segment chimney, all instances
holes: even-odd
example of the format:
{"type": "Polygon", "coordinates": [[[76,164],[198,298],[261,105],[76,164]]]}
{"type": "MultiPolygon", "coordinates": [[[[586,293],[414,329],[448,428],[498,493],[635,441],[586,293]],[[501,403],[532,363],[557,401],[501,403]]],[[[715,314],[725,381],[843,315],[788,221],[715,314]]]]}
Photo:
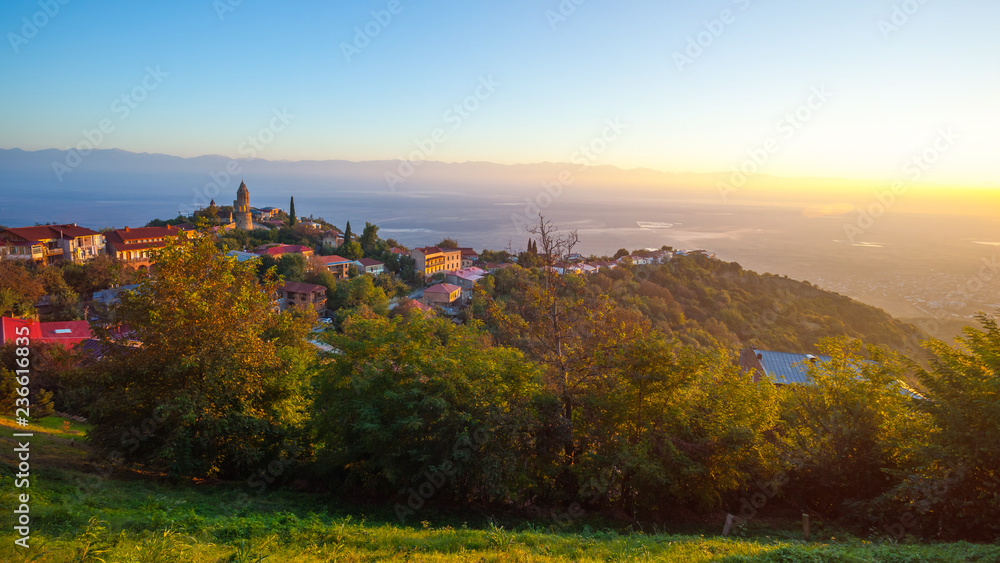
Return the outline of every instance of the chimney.
{"type": "Polygon", "coordinates": [[[762,360],[762,353],[759,353],[759,351],[756,355],[757,360],[762,360]]]}
{"type": "Polygon", "coordinates": [[[124,226],[126,227],[124,228],[125,232],[129,232],[129,228],[128,226],[124,226]]]}
{"type": "Polygon", "coordinates": [[[815,356],[811,354],[809,354],[805,357],[807,358],[809,362],[814,364],[816,363],[818,358],[815,356]]]}

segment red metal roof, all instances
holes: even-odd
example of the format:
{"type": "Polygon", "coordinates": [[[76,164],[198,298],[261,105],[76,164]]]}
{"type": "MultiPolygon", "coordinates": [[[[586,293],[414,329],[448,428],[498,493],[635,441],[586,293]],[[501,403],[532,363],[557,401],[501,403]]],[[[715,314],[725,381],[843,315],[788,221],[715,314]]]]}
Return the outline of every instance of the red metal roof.
{"type": "Polygon", "coordinates": [[[60,345],[68,349],[92,337],[90,326],[86,321],[71,321],[39,323],[39,321],[18,319],[3,317],[0,321],[0,338],[4,342],[14,342],[19,336],[17,329],[28,326],[28,336],[32,342],[42,342],[60,345]]]}

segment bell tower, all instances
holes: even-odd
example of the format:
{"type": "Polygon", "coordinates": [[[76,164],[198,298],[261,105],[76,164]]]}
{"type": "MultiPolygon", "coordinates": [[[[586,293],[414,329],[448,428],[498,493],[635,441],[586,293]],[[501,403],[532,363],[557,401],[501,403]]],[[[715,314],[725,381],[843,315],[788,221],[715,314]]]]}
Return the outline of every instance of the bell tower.
{"type": "Polygon", "coordinates": [[[252,230],[252,220],[249,203],[249,193],[245,184],[242,180],[237,192],[237,198],[234,202],[234,211],[233,215],[236,229],[241,230],[252,230]]]}

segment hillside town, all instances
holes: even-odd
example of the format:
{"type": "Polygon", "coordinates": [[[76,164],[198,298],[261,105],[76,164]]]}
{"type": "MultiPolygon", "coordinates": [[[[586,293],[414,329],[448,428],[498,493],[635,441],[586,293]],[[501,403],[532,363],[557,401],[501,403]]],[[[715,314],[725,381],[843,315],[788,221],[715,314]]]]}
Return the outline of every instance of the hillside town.
{"type": "MultiPolygon", "coordinates": [[[[328,271],[338,280],[360,275],[378,276],[388,273],[386,262],[370,256],[351,258],[336,254],[347,242],[344,231],[320,219],[297,216],[293,222],[286,211],[276,207],[251,207],[248,187],[242,181],[232,206],[217,207],[215,201],[187,221],[159,226],[125,227],[98,231],[75,224],[54,224],[0,229],[0,259],[30,261],[42,266],[62,262],[81,264],[105,255],[142,273],[153,265],[154,253],[166,247],[170,239],[184,235],[194,237],[205,231],[218,235],[233,231],[270,231],[297,224],[319,244],[309,245],[272,242],[249,248],[228,250],[227,255],[241,261],[260,261],[264,256],[276,260],[287,255],[301,256],[307,264],[306,269],[328,271]],[[194,223],[203,220],[201,228],[194,223]]],[[[474,248],[438,245],[413,248],[389,246],[390,256],[412,259],[415,275],[407,280],[413,287],[412,299],[417,307],[455,316],[460,308],[469,303],[473,289],[484,277],[519,262],[519,256],[510,251],[488,252],[490,260],[485,260],[474,248]]],[[[551,270],[560,275],[592,275],[605,268],[613,269],[622,264],[643,265],[668,263],[675,255],[715,256],[703,250],[684,251],[665,248],[628,253],[623,250],[614,257],[586,257],[577,252],[553,259],[551,270]]],[[[322,318],[328,314],[326,289],[319,284],[285,281],[279,289],[275,302],[282,311],[291,306],[308,306],[322,318]]],[[[92,294],[93,303],[109,304],[117,293],[130,287],[110,287],[92,294]]]]}

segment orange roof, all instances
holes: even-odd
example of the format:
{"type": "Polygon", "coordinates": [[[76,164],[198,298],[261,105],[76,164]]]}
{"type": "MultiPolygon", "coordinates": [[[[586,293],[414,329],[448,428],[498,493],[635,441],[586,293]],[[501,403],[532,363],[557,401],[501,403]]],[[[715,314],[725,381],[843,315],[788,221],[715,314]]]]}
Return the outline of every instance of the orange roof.
{"type": "Polygon", "coordinates": [[[330,255],[328,256],[324,256],[318,257],[319,261],[324,264],[328,266],[343,263],[351,263],[354,262],[346,258],[336,255],[330,255]]]}
{"type": "Polygon", "coordinates": [[[451,284],[443,283],[435,285],[424,290],[424,293],[444,294],[449,295],[457,291],[461,291],[461,288],[451,284]]]}

